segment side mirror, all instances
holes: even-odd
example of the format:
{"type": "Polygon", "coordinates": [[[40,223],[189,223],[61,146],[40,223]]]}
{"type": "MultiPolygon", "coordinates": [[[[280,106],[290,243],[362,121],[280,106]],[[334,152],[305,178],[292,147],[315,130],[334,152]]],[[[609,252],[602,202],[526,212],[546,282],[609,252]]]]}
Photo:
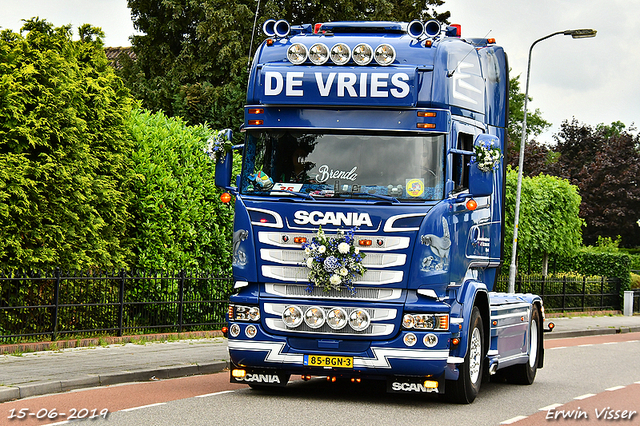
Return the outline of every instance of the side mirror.
{"type": "Polygon", "coordinates": [[[481,196],[487,196],[492,194],[494,190],[495,175],[500,172],[503,156],[500,147],[500,140],[495,136],[486,134],[482,134],[477,136],[474,142],[474,152],[482,154],[477,154],[472,157],[469,174],[469,193],[476,197],[481,196]]]}
{"type": "MultiPolygon", "coordinates": [[[[215,166],[215,182],[216,186],[227,189],[230,187],[233,164],[233,159],[232,150],[228,150],[225,155],[222,159],[216,161],[215,166]]],[[[223,133],[227,141],[232,141],[232,132],[229,128],[223,133]]]]}

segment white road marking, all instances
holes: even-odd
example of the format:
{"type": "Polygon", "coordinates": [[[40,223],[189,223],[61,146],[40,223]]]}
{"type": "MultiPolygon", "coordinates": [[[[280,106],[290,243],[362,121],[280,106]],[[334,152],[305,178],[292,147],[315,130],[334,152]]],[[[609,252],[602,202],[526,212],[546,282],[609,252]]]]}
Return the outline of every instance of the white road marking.
{"type": "Polygon", "coordinates": [[[199,395],[195,396],[197,398],[201,398],[218,395],[228,393],[232,393],[236,391],[230,390],[226,390],[228,391],[223,391],[207,394],[203,395],[199,395]]]}
{"type": "Polygon", "coordinates": [[[127,409],[119,410],[127,412],[136,410],[146,408],[157,406],[166,405],[166,403],[156,403],[154,404],[153,404],[137,407],[127,409]]]}
{"type": "Polygon", "coordinates": [[[541,408],[539,408],[538,411],[547,411],[558,407],[563,405],[564,404],[557,403],[541,408]]]}
{"type": "Polygon", "coordinates": [[[589,394],[582,395],[574,398],[576,400],[582,400],[596,395],[594,394],[589,393],[589,394]]]}
{"type": "Polygon", "coordinates": [[[625,386],[615,386],[617,387],[612,387],[604,390],[610,391],[613,391],[625,388],[625,386]]]}

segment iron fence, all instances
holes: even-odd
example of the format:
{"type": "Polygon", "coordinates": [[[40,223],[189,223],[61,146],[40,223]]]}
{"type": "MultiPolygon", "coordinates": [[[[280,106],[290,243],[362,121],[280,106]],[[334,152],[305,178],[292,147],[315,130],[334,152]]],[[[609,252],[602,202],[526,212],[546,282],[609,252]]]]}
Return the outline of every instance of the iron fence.
{"type": "Polygon", "coordinates": [[[130,272],[124,270],[106,273],[67,274],[57,270],[50,272],[20,272],[0,273],[0,343],[9,343],[21,338],[38,338],[49,337],[56,340],[60,335],[137,334],[148,332],[176,332],[218,329],[224,324],[228,301],[232,286],[232,279],[199,272],[178,271],[173,273],[159,272],[130,272]]]}
{"type": "MultiPolygon", "coordinates": [[[[517,276],[515,290],[519,293],[531,293],[541,295],[546,311],[558,311],[562,312],[573,311],[619,310],[621,306],[620,289],[620,280],[616,278],[596,277],[573,277],[569,276],[553,277],[538,275],[529,275],[525,276],[517,276]]],[[[500,277],[496,285],[496,291],[506,291],[508,287],[508,277],[500,277]]]]}
{"type": "Polygon", "coordinates": [[[632,311],[635,313],[640,313],[640,289],[634,289],[633,302],[633,306],[632,311]]]}

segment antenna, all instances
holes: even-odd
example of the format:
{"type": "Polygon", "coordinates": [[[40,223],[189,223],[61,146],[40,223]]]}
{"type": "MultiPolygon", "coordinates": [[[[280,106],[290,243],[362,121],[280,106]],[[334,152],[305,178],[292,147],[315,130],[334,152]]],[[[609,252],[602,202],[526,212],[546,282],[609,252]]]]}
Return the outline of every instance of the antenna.
{"type": "Polygon", "coordinates": [[[247,69],[249,70],[250,69],[251,61],[251,57],[252,47],[254,39],[255,30],[257,22],[258,13],[260,4],[260,0],[258,0],[258,1],[254,18],[254,22],[252,30],[250,46],[248,57],[247,69]]]}
{"type": "MultiPolygon", "coordinates": [[[[476,49],[472,46],[471,50],[460,60],[454,69],[455,70],[453,70],[447,74],[447,77],[452,77],[453,75],[457,70],[460,65],[466,58],[469,54],[475,50],[476,49]]],[[[486,39],[488,36],[492,31],[493,30],[489,30],[489,32],[482,38],[486,39]]]]}

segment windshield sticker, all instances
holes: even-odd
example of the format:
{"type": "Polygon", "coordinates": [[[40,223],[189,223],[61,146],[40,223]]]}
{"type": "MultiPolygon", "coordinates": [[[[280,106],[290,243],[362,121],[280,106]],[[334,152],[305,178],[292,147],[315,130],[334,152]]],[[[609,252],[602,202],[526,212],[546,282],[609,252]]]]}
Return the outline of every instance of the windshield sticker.
{"type": "Polygon", "coordinates": [[[417,197],[421,196],[424,192],[424,181],[421,177],[420,179],[406,179],[406,190],[408,195],[412,197],[417,197]]]}
{"type": "Polygon", "coordinates": [[[357,179],[358,174],[356,173],[357,169],[357,166],[355,166],[349,171],[336,170],[330,169],[328,165],[324,164],[325,165],[320,166],[318,170],[319,173],[316,176],[316,181],[319,183],[323,183],[330,179],[336,179],[354,181],[357,179]]]}
{"type": "Polygon", "coordinates": [[[271,195],[286,195],[289,193],[285,191],[294,192],[300,192],[302,188],[303,184],[301,183],[283,183],[277,182],[279,183],[275,183],[272,189],[271,195]]]}

